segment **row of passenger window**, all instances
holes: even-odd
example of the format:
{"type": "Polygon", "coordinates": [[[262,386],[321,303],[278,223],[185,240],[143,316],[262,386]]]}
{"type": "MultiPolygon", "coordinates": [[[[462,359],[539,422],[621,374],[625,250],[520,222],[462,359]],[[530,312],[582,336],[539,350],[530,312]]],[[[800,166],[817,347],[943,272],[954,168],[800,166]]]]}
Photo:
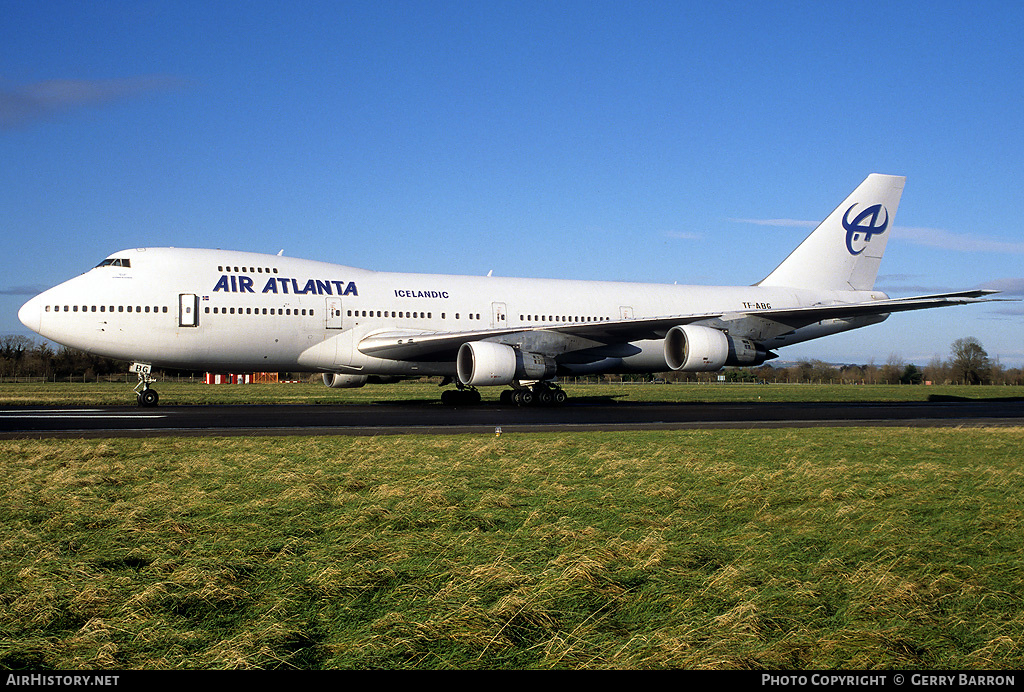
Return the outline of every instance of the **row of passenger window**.
{"type": "MultiPolygon", "coordinates": [[[[168,306],[129,306],[83,305],[46,305],[45,312],[75,312],[168,313],[168,306]]],[[[240,314],[291,315],[314,316],[313,309],[272,308],[262,308],[206,307],[204,311],[208,314],[240,314]]],[[[409,319],[432,319],[432,312],[404,311],[350,310],[346,311],[348,317],[375,317],[409,319]]],[[[520,315],[520,322],[561,323],[597,322],[611,319],[606,317],[542,315],[520,315]]],[[[472,320],[481,320],[481,313],[467,313],[466,318],[472,320]]],[[[447,319],[447,313],[440,313],[440,319],[447,319]]],[[[454,319],[461,319],[461,313],[454,313],[454,319]]]]}
{"type": "MultiPolygon", "coordinates": [[[[353,310],[347,310],[347,317],[375,317],[392,318],[415,319],[432,319],[432,312],[407,311],[353,310]]],[[[480,314],[467,314],[467,319],[480,319],[480,314]]],[[[440,319],[447,319],[447,313],[440,313],[440,319]]],[[[454,318],[459,319],[461,313],[455,313],[454,318]]]]}
{"type": "Polygon", "coordinates": [[[86,305],[80,306],[76,305],[52,306],[48,305],[44,307],[46,312],[78,312],[99,312],[103,313],[107,312],[150,313],[168,313],[168,307],[164,306],[126,306],[86,305]]]}
{"type": "MultiPolygon", "coordinates": [[[[525,315],[520,314],[520,322],[561,323],[580,323],[608,321],[610,318],[605,317],[579,316],[525,315]]],[[[410,318],[414,319],[421,318],[432,319],[432,312],[426,312],[355,310],[347,310],[347,317],[357,317],[410,318]]],[[[466,319],[475,320],[481,320],[481,313],[465,313],[466,319]]],[[[463,313],[454,313],[454,319],[461,319],[463,313]]],[[[440,319],[447,319],[447,313],[440,313],[440,319]]]]}
{"type": "Polygon", "coordinates": [[[218,272],[247,273],[257,273],[278,274],[278,268],[260,267],[246,267],[219,265],[217,268],[218,272]]]}
{"type": "Polygon", "coordinates": [[[520,321],[527,322],[556,323],[573,323],[600,322],[609,320],[611,318],[605,317],[579,316],[539,315],[524,315],[520,314],[520,321]]]}
{"type": "Polygon", "coordinates": [[[205,314],[221,314],[240,315],[244,314],[249,315],[278,315],[313,316],[315,311],[311,309],[273,308],[253,308],[249,307],[245,308],[225,307],[205,307],[205,314]]]}
{"type": "MultiPolygon", "coordinates": [[[[168,306],[138,306],[76,305],[45,305],[45,312],[115,313],[169,313],[168,306]]],[[[248,308],[206,307],[205,312],[215,314],[247,314],[313,316],[315,312],[311,309],[271,308],[248,308]]]]}

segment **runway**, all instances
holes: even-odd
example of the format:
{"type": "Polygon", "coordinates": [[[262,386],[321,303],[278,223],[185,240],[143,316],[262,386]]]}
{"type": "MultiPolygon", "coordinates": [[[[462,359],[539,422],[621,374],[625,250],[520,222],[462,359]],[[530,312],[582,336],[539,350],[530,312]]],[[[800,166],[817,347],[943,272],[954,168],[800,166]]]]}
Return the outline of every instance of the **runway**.
{"type": "Polygon", "coordinates": [[[425,401],[352,405],[166,406],[150,409],[131,407],[60,408],[54,407],[0,408],[0,439],[55,437],[78,438],[168,436],[455,434],[494,433],[497,427],[504,433],[622,430],[651,430],[849,426],[1024,426],[1024,399],[949,400],[905,403],[622,403],[603,398],[583,398],[558,408],[520,408],[485,403],[477,406],[453,407],[425,401]]]}

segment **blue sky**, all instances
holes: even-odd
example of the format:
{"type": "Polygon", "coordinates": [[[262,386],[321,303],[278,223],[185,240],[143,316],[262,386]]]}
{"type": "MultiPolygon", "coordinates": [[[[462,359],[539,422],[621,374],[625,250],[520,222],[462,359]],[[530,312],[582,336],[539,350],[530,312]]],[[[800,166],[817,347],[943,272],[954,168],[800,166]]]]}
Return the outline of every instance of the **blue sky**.
{"type": "MultiPolygon", "coordinates": [[[[0,333],[29,334],[15,317],[29,296],[86,270],[115,250],[140,246],[216,247],[286,254],[381,270],[743,285],[761,280],[871,171],[909,177],[877,285],[894,297],[983,286],[1002,287],[1007,297],[1024,298],[1024,127],[1024,6],[1019,3],[561,2],[20,2],[2,0],[0,91],[0,333]]],[[[923,365],[961,336],[974,336],[1007,367],[1024,365],[1024,303],[997,303],[894,316],[880,326],[784,349],[782,357],[883,363],[892,356],[923,365]]]]}

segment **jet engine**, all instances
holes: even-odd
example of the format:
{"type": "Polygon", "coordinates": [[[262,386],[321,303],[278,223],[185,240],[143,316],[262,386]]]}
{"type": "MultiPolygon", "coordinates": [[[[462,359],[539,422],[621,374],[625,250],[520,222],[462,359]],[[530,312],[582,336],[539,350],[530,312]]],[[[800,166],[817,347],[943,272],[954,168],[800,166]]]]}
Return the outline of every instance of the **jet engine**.
{"type": "Polygon", "coordinates": [[[509,385],[513,380],[543,380],[552,377],[556,371],[556,365],[553,359],[537,353],[523,352],[505,344],[481,341],[464,343],[459,350],[456,362],[458,379],[462,384],[470,386],[509,385]]]}
{"type": "Polygon", "coordinates": [[[693,372],[704,371],[716,371],[727,365],[760,365],[769,359],[768,351],[747,338],[732,338],[721,330],[695,325],[680,325],[669,329],[664,341],[664,353],[666,362],[672,370],[693,372]]]}
{"type": "Polygon", "coordinates": [[[367,383],[368,377],[364,375],[355,375],[332,373],[323,373],[323,380],[325,385],[332,388],[356,388],[364,386],[367,383]]]}

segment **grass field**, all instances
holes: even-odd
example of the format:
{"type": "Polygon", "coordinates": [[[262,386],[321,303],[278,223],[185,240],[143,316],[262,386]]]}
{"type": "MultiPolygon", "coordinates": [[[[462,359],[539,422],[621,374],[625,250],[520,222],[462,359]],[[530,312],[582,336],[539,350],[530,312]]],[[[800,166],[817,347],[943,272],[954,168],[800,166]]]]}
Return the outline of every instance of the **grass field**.
{"type": "Polygon", "coordinates": [[[439,436],[1,441],[3,497],[0,508],[0,669],[255,668],[500,668],[1019,669],[1024,666],[1024,507],[1021,460],[1024,429],[935,429],[869,428],[439,436]]]}
{"type": "MultiPolygon", "coordinates": [[[[570,398],[603,398],[621,402],[713,402],[922,401],[938,397],[989,398],[1024,398],[1024,387],[1016,386],[829,385],[779,384],[623,384],[565,385],[570,398]]],[[[160,382],[156,384],[162,406],[208,404],[360,404],[401,400],[439,403],[441,390],[436,383],[413,381],[387,385],[371,385],[355,389],[331,389],[317,383],[281,384],[216,385],[193,383],[160,382]]],[[[0,383],[0,405],[30,406],[35,405],[135,405],[134,383],[0,383]]],[[[480,390],[485,401],[497,401],[502,387],[485,387],[480,390]]]]}

